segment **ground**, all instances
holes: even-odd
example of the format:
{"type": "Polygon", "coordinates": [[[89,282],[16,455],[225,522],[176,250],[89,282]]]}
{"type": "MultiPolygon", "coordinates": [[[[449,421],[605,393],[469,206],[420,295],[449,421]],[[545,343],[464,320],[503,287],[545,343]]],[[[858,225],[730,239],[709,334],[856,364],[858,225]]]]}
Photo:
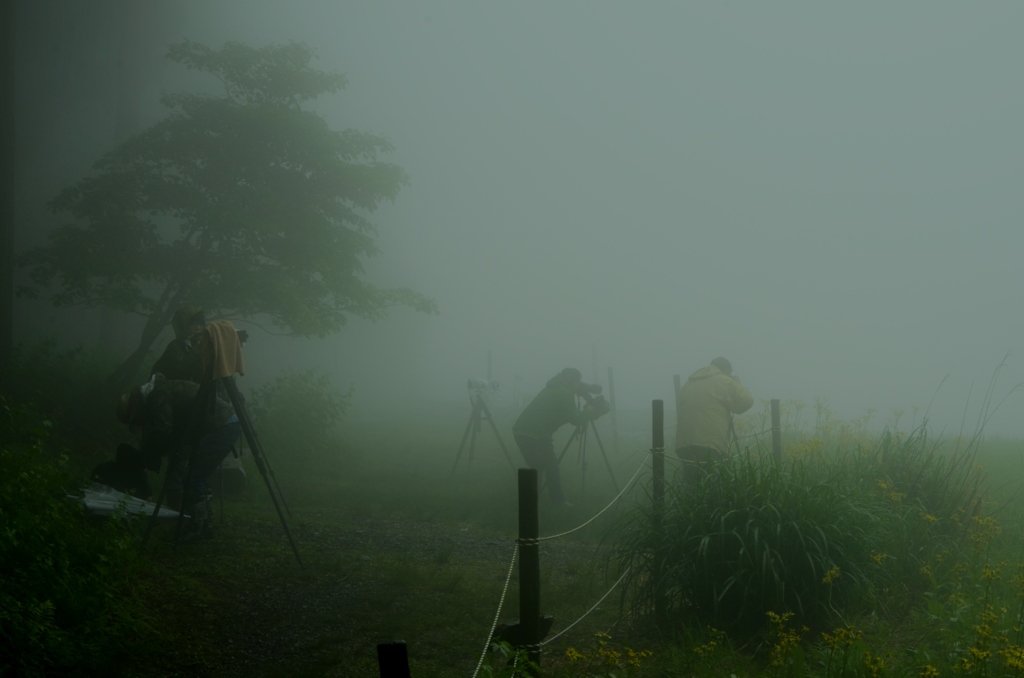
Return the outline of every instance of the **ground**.
{"type": "MultiPolygon", "coordinates": [[[[281,525],[272,512],[229,502],[214,540],[172,547],[170,525],[161,526],[147,555],[139,583],[141,594],[149,600],[159,640],[151,652],[140,652],[132,673],[141,676],[376,676],[376,643],[406,640],[414,676],[472,675],[486,640],[514,552],[513,538],[482,533],[474,527],[418,521],[393,516],[353,517],[326,511],[299,512],[289,523],[305,568],[299,568],[281,525]]],[[[543,582],[548,590],[580,599],[567,606],[573,614],[588,608],[599,595],[588,591],[598,560],[596,543],[562,539],[542,544],[543,582]]],[[[518,617],[516,570],[501,616],[504,622],[518,617]]],[[[580,639],[601,628],[584,622],[567,637],[580,639]]],[[[555,632],[570,620],[558,620],[555,632]]]]}

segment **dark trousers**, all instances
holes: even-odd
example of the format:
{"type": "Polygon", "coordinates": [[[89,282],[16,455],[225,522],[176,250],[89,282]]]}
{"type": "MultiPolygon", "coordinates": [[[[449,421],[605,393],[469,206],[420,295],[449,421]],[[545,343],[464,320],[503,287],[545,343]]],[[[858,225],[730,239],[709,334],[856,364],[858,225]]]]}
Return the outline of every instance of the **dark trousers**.
{"type": "Polygon", "coordinates": [[[552,439],[542,440],[524,434],[514,433],[514,439],[525,461],[530,467],[538,469],[542,477],[546,479],[547,488],[551,501],[557,504],[564,503],[564,496],[562,492],[558,462],[554,452],[552,439]]]}
{"type": "Polygon", "coordinates": [[[168,477],[168,492],[172,497],[176,495],[181,498],[183,493],[186,506],[199,500],[207,493],[208,487],[207,480],[225,458],[242,434],[240,422],[232,421],[205,436],[201,439],[195,452],[189,487],[184,487],[184,479],[188,476],[187,463],[189,452],[188,446],[182,446],[174,475],[168,477]]]}
{"type": "Polygon", "coordinates": [[[691,488],[711,473],[714,465],[725,460],[726,456],[716,448],[700,446],[688,446],[675,449],[677,456],[682,462],[682,482],[685,488],[691,488]]]}

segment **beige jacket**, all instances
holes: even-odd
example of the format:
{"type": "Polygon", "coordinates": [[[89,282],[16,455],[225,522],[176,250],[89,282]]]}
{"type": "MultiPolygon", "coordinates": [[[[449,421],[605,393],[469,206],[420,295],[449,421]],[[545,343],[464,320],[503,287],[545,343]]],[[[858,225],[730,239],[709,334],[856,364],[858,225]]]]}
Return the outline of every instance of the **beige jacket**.
{"type": "Polygon", "coordinates": [[[731,415],[744,413],[753,406],[753,398],[747,389],[740,383],[739,379],[725,374],[712,364],[693,373],[681,388],[678,398],[676,448],[691,446],[711,447],[729,456],[731,415]]]}

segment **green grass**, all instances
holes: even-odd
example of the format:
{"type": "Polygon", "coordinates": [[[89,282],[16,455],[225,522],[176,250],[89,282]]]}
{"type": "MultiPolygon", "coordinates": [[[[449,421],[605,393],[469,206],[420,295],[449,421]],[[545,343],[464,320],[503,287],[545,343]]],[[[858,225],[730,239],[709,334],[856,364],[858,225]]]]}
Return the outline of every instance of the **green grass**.
{"type": "MultiPolygon", "coordinates": [[[[671,486],[662,535],[652,532],[647,474],[625,500],[586,528],[542,549],[542,610],[556,617],[555,632],[587,611],[628,566],[633,578],[569,633],[544,649],[545,676],[920,676],[1016,676],[1024,671],[1024,521],[1021,487],[1024,442],[1009,440],[934,440],[924,431],[878,435],[864,422],[836,422],[822,406],[812,416],[790,403],[784,464],[769,464],[755,434],[744,439],[751,452],[689,497],[671,486]],[[655,555],[662,555],[670,623],[656,629],[651,618],[655,555]]],[[[39,595],[17,600],[57,601],[67,614],[37,617],[18,611],[22,631],[32,632],[32,618],[59,622],[60,666],[39,666],[37,672],[93,674],[100,665],[111,676],[375,676],[377,642],[407,640],[415,678],[472,675],[494,616],[517,535],[516,475],[486,427],[470,461],[468,449],[452,473],[468,410],[429,411],[378,421],[351,421],[330,425],[345,403],[339,399],[308,423],[272,422],[274,399],[265,399],[261,417],[271,462],[293,513],[289,521],[306,568],[298,567],[256,468],[247,461],[251,488],[229,501],[215,541],[174,549],[162,525],[142,558],[116,545],[137,543],[138,535],[68,518],[63,492],[97,457],[96,449],[79,454],[73,444],[85,419],[75,415],[66,427],[52,397],[14,435],[28,451],[43,419],[51,422],[54,447],[37,453],[27,468],[40,510],[3,515],[27,535],[66,534],[27,549],[10,539],[5,546],[27,563],[20,571],[39,595]]],[[[541,502],[541,534],[549,535],[573,528],[602,508],[617,491],[593,442],[586,454],[586,474],[574,446],[563,460],[563,483],[574,507],[565,511],[541,502]]],[[[606,419],[599,426],[619,488],[646,458],[647,413],[620,413],[623,437],[615,453],[606,419]]],[[[328,384],[300,375],[280,383],[308,400],[328,384]]],[[[508,432],[515,411],[494,412],[516,466],[521,463],[508,432]]],[[[513,575],[501,621],[517,618],[518,581],[513,575]]],[[[116,440],[119,432],[95,427],[88,441],[116,440]]],[[[302,409],[283,397],[279,416],[294,419],[302,409]]],[[[485,664],[491,675],[502,675],[506,661],[498,656],[485,664]]],[[[755,421],[740,433],[761,431],[755,421]]]]}

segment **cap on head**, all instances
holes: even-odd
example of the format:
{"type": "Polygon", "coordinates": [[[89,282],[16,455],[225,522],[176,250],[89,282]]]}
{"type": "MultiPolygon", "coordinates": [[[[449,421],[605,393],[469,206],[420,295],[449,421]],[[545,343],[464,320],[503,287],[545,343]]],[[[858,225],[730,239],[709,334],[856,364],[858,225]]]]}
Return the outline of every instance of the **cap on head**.
{"type": "Polygon", "coordinates": [[[711,361],[711,365],[717,367],[723,374],[728,375],[732,375],[732,366],[729,360],[723,357],[718,357],[711,361]]]}
{"type": "Polygon", "coordinates": [[[582,381],[582,373],[578,369],[574,368],[565,368],[560,372],[560,376],[565,380],[578,381],[582,381]]]}
{"type": "Polygon", "coordinates": [[[177,339],[182,339],[187,338],[187,331],[191,325],[205,325],[205,319],[203,310],[191,304],[185,304],[177,309],[172,317],[171,325],[177,339]]]}

